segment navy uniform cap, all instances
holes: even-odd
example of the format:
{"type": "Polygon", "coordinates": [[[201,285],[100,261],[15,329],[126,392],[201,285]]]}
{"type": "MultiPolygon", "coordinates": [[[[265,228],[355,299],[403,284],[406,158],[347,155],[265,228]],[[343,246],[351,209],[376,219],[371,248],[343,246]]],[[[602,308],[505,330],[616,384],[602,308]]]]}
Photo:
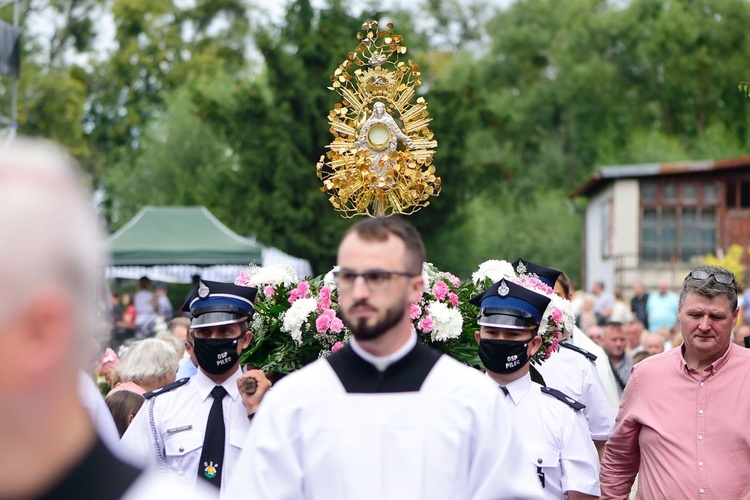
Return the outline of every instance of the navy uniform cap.
{"type": "Polygon", "coordinates": [[[498,282],[481,294],[470,299],[470,303],[480,308],[478,324],[483,326],[512,329],[534,329],[538,326],[551,298],[547,296],[534,292],[520,285],[504,279],[498,282]]]}
{"type": "Polygon", "coordinates": [[[254,304],[257,288],[204,280],[200,280],[198,284],[192,291],[181,310],[191,314],[191,328],[202,328],[237,323],[251,318],[254,311],[254,304]]]}
{"type": "Polygon", "coordinates": [[[553,288],[561,272],[556,270],[539,265],[531,262],[518,259],[512,265],[514,270],[519,274],[527,274],[531,273],[537,275],[542,282],[553,288]]]}

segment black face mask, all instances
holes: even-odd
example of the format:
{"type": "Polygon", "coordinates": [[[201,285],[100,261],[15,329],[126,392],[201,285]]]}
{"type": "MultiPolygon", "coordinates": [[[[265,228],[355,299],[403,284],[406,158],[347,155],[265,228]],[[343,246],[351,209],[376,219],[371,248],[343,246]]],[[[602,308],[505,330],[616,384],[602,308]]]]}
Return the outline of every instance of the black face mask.
{"type": "Polygon", "coordinates": [[[479,349],[478,353],[481,360],[487,370],[501,374],[509,374],[517,371],[525,365],[530,360],[527,351],[530,340],[516,341],[493,339],[487,339],[481,338],[479,344],[479,349]]]}
{"type": "Polygon", "coordinates": [[[239,340],[243,338],[244,334],[235,338],[221,339],[203,339],[194,337],[194,349],[197,361],[199,365],[205,372],[215,375],[221,375],[233,368],[239,359],[240,355],[237,348],[239,340]]]}

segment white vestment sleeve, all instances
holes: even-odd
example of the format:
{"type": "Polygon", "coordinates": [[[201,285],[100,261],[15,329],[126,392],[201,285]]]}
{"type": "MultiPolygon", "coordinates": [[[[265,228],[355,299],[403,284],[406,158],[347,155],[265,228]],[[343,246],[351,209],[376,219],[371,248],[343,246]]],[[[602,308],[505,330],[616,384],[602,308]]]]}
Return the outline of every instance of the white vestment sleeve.
{"type": "Polygon", "coordinates": [[[299,435],[299,426],[294,421],[294,406],[279,401],[280,392],[271,390],[265,394],[261,407],[254,418],[233,478],[223,492],[221,498],[226,500],[235,499],[250,499],[297,500],[305,498],[303,487],[303,472],[295,442],[299,435]]]}

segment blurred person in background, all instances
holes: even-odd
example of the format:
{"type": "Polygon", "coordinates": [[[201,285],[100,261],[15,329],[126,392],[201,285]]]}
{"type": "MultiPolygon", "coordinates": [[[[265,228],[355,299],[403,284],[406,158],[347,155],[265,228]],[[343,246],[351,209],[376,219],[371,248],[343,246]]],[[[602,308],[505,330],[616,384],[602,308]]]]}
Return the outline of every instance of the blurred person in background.
{"type": "Polygon", "coordinates": [[[143,395],[127,390],[121,390],[108,393],[105,401],[111,413],[117,428],[120,438],[124,433],[141,407],[145,399],[143,395]]]}
{"type": "Polygon", "coordinates": [[[604,329],[604,343],[603,347],[609,359],[617,383],[619,395],[621,397],[630,375],[630,370],[632,366],[632,358],[624,351],[627,343],[627,338],[622,324],[618,322],[609,322],[604,329]]]}
{"type": "Polygon", "coordinates": [[[141,394],[151,391],[175,381],[177,370],[179,366],[179,358],[173,347],[166,342],[158,339],[144,339],[133,343],[122,356],[119,367],[120,381],[109,394],[123,390],[127,390],[141,394]]]}
{"type": "Polygon", "coordinates": [[[656,333],[647,332],[643,338],[643,350],[645,351],[650,355],[659,354],[664,352],[664,339],[660,334],[656,333]]]}
{"type": "Polygon", "coordinates": [[[648,315],[646,305],[647,307],[648,296],[643,285],[640,281],[635,281],[632,286],[633,296],[631,299],[631,310],[636,319],[640,321],[644,328],[648,325],[648,315]]]}
{"type": "Polygon", "coordinates": [[[627,335],[627,339],[626,352],[631,356],[640,351],[643,350],[642,339],[644,332],[644,326],[639,319],[633,318],[632,320],[623,326],[627,335]]]}
{"type": "Polygon", "coordinates": [[[646,308],[648,316],[648,331],[657,331],[660,327],[672,328],[677,321],[678,303],[678,295],[669,289],[669,282],[663,278],[658,281],[658,288],[657,292],[649,293],[646,308]]]}
{"type": "Polygon", "coordinates": [[[117,457],[102,441],[81,398],[104,403],[101,397],[88,398],[94,380],[82,383],[82,369],[90,359],[92,342],[96,333],[97,303],[97,272],[106,264],[99,221],[91,207],[90,194],[81,184],[82,175],[68,154],[50,143],[16,138],[0,155],[0,197],[4,201],[0,215],[0,274],[3,286],[0,290],[0,457],[0,498],[157,499],[178,496],[183,500],[199,496],[178,488],[169,479],[147,474],[117,457]]]}

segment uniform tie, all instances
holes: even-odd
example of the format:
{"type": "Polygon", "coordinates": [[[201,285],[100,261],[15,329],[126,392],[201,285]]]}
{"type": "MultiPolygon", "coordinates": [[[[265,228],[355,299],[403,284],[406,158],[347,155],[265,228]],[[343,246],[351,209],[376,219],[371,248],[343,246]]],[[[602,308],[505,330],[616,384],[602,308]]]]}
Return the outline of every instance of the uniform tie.
{"type": "Polygon", "coordinates": [[[197,475],[220,489],[222,473],[224,466],[225,430],[222,401],[227,394],[226,390],[221,386],[217,386],[212,389],[211,394],[214,400],[208,417],[204,439],[197,475]]]}
{"type": "Polygon", "coordinates": [[[500,385],[499,386],[500,388],[507,397],[509,395],[509,391],[506,386],[500,385]]]}

